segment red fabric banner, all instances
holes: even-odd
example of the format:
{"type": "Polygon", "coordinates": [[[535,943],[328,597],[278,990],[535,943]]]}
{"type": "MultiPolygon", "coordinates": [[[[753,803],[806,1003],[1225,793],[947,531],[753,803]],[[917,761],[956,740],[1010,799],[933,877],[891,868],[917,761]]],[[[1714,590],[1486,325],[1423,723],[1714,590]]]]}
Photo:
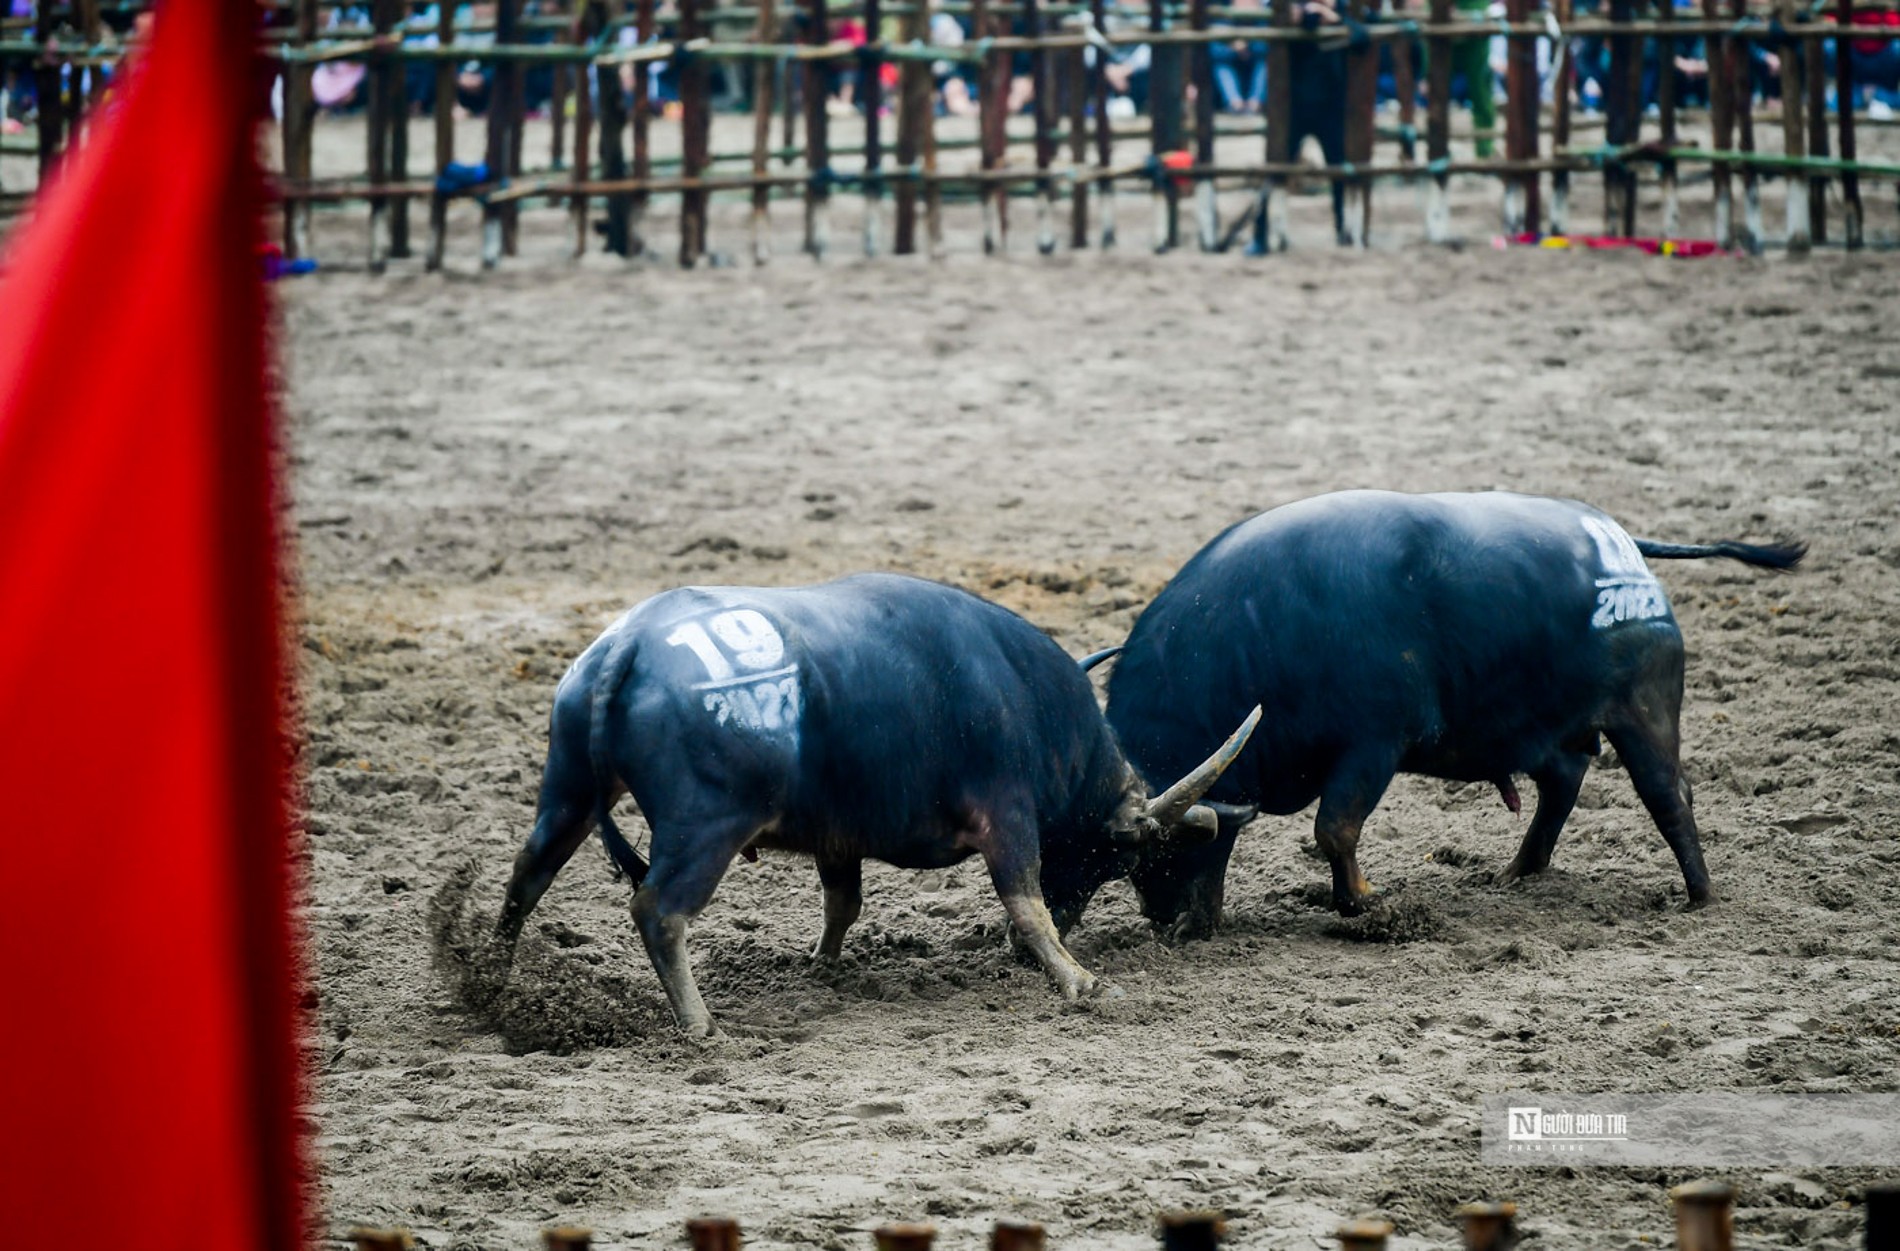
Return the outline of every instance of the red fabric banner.
{"type": "Polygon", "coordinates": [[[272,421],[265,380],[267,305],[256,256],[262,203],[256,156],[256,6],[208,0],[163,0],[149,41],[121,74],[84,147],[66,161],[9,247],[0,279],[0,894],[0,1210],[7,1247],[287,1249],[300,1244],[295,973],[289,912],[288,739],[284,722],[272,421]]]}

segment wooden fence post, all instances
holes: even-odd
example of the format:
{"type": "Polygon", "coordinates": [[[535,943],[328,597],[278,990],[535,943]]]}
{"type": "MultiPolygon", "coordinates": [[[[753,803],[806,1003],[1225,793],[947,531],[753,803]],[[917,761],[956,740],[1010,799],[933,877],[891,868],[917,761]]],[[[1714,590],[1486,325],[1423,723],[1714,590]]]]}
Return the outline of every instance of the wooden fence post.
{"type": "MultiPolygon", "coordinates": [[[[628,173],[625,140],[627,105],[622,83],[620,65],[606,64],[593,68],[599,132],[597,140],[601,178],[607,181],[626,179],[628,173]]],[[[631,220],[633,198],[625,193],[611,193],[604,197],[604,247],[610,253],[624,257],[633,255],[635,250],[631,220]]],[[[634,68],[634,90],[636,111],[645,93],[647,67],[643,62],[634,68]]],[[[604,24],[611,11],[603,1],[600,16],[604,24]]]]}
{"type": "MultiPolygon", "coordinates": [[[[1631,110],[1632,93],[1640,93],[1640,49],[1636,37],[1624,33],[1610,36],[1610,81],[1605,92],[1606,142],[1613,149],[1623,149],[1635,143],[1640,130],[1640,107],[1631,110]]],[[[1620,158],[1604,166],[1605,234],[1624,237],[1633,234],[1636,192],[1634,167],[1620,158]]],[[[1633,19],[1633,0],[1610,0],[1611,21],[1626,24],[1633,19]]]]}
{"type": "MultiPolygon", "coordinates": [[[[1039,253],[1046,256],[1054,253],[1057,239],[1054,221],[1054,185],[1050,172],[1056,151],[1054,136],[1057,103],[1053,69],[1054,61],[1049,49],[1038,47],[1031,52],[1035,160],[1038,176],[1036,183],[1037,219],[1037,245],[1039,253]]],[[[1032,38],[1041,38],[1046,32],[1040,0],[1021,0],[1025,29],[1032,38]]]]}
{"type": "MultiPolygon", "coordinates": [[[[636,181],[648,180],[652,174],[651,138],[653,65],[648,62],[638,62],[632,75],[631,128],[631,174],[636,181]]],[[[632,256],[647,253],[645,224],[646,214],[651,202],[651,193],[642,189],[629,199],[625,240],[626,254],[632,256]]],[[[635,27],[637,44],[643,46],[655,38],[657,31],[656,0],[635,0],[635,27]]]]}
{"type": "MultiPolygon", "coordinates": [[[[1195,162],[1203,166],[1212,166],[1215,161],[1215,94],[1212,47],[1208,42],[1197,42],[1192,47],[1191,66],[1195,97],[1195,162]]],[[[1194,189],[1197,228],[1200,250],[1205,253],[1218,250],[1220,238],[1216,187],[1213,178],[1197,178],[1194,189]]],[[[1209,27],[1208,0],[1190,0],[1190,25],[1196,32],[1205,32],[1209,27]]]]}
{"type": "Polygon", "coordinates": [[[682,176],[689,182],[681,197],[681,210],[679,264],[684,268],[692,268],[706,255],[709,196],[705,189],[691,185],[692,180],[704,179],[709,165],[710,124],[709,75],[707,60],[696,50],[687,53],[684,48],[706,35],[701,16],[701,0],[679,0],[677,40],[683,51],[677,62],[682,114],[682,176]]]}
{"type": "MultiPolygon", "coordinates": [[[[1826,110],[1826,77],[1823,41],[1808,38],[1802,44],[1804,55],[1804,77],[1807,87],[1808,153],[1811,157],[1824,158],[1829,156],[1829,133],[1826,110]]],[[[1814,244],[1825,244],[1827,240],[1826,210],[1828,178],[1824,173],[1811,176],[1809,187],[1809,210],[1811,237],[1814,244]]]]}
{"type": "MultiPolygon", "coordinates": [[[[1558,46],[1552,50],[1555,68],[1553,94],[1553,155],[1567,155],[1571,139],[1573,83],[1576,78],[1571,38],[1568,33],[1573,15],[1573,0],[1554,0],[1556,24],[1563,34],[1558,46]]],[[[1570,169],[1559,168],[1552,171],[1552,201],[1550,213],[1549,230],[1552,235],[1562,236],[1568,234],[1569,214],[1570,169]]]]}
{"type": "MultiPolygon", "coordinates": [[[[494,62],[488,101],[486,161],[490,183],[498,183],[509,178],[514,170],[515,142],[518,125],[513,89],[518,65],[509,61],[494,62]]],[[[509,222],[515,217],[515,203],[483,205],[483,269],[494,269],[504,254],[512,252],[509,222]]],[[[503,44],[516,42],[520,0],[496,0],[496,41],[503,44]]]]}
{"type": "MultiPolygon", "coordinates": [[[[822,260],[828,250],[830,179],[828,138],[829,62],[812,58],[804,64],[804,82],[807,140],[806,156],[808,180],[805,192],[805,251],[815,259],[822,260]]],[[[806,43],[821,48],[829,42],[826,0],[805,0],[807,8],[806,43]]]]}
{"type": "MultiPolygon", "coordinates": [[[[1213,1251],[1225,1237],[1226,1227],[1223,1213],[1212,1210],[1184,1210],[1161,1213],[1158,1219],[1161,1246],[1166,1251],[1213,1251]]],[[[1268,81],[1271,87],[1271,68],[1268,81]]]]}
{"type": "MultiPolygon", "coordinates": [[[[1450,103],[1452,72],[1452,40],[1444,34],[1434,34],[1428,37],[1428,87],[1427,160],[1434,167],[1428,193],[1426,224],[1428,241],[1445,244],[1450,238],[1448,175],[1442,164],[1449,161],[1450,103]]],[[[1429,20],[1435,26],[1447,24],[1452,20],[1452,0],[1429,0],[1429,20]]],[[[1276,5],[1286,4],[1289,0],[1275,0],[1276,5]]]]}
{"type": "Polygon", "coordinates": [[[1335,1232],[1342,1251],[1384,1251],[1394,1227],[1389,1222],[1378,1220],[1359,1220],[1344,1224],[1335,1232]]]}
{"type": "Polygon", "coordinates": [[[1044,1251],[1046,1244],[1046,1234],[1043,1226],[1037,1223],[1000,1220],[995,1223],[990,1240],[990,1251],[1044,1251]]]}
{"type": "MultiPolygon", "coordinates": [[[[1658,82],[1657,88],[1660,132],[1659,142],[1666,151],[1679,143],[1674,60],[1676,43],[1674,37],[1665,30],[1674,20],[1674,0],[1655,0],[1658,22],[1666,28],[1657,40],[1658,82]]],[[[1665,238],[1676,238],[1680,232],[1680,207],[1678,193],[1678,171],[1676,161],[1666,156],[1659,162],[1659,176],[1663,199],[1663,221],[1661,234],[1665,238]]]]}
{"type": "MultiPolygon", "coordinates": [[[[1095,142],[1098,168],[1105,173],[1112,168],[1113,150],[1113,126],[1109,114],[1109,90],[1107,72],[1110,51],[1107,46],[1097,44],[1095,52],[1091,84],[1095,114],[1095,142]]],[[[1098,185],[1101,202],[1101,247],[1105,250],[1113,248],[1116,242],[1116,188],[1111,180],[1103,178],[1098,185]]],[[[1091,0],[1090,19],[1093,28],[1105,37],[1107,29],[1107,0],[1091,0]]]]}
{"type": "MultiPolygon", "coordinates": [[[[292,188],[306,187],[311,179],[315,108],[311,85],[314,66],[305,62],[286,64],[283,125],[285,178],[292,188]]],[[[284,209],[284,250],[287,257],[294,259],[308,257],[311,244],[310,229],[312,208],[308,200],[286,199],[284,209]]],[[[296,0],[294,46],[304,48],[314,41],[317,21],[316,0],[296,0]]]]}
{"type": "MultiPolygon", "coordinates": [[[[575,92],[575,118],[572,177],[577,187],[588,182],[592,167],[594,77],[585,63],[577,63],[574,68],[575,92]]],[[[577,45],[591,47],[599,43],[606,24],[606,12],[603,0],[580,0],[573,28],[573,40],[577,45]]],[[[591,223],[590,198],[577,189],[570,197],[569,204],[575,227],[574,259],[585,257],[591,223]]]]}
{"type": "Polygon", "coordinates": [[[880,1227],[874,1231],[874,1242],[879,1251],[931,1251],[936,1232],[935,1225],[916,1223],[892,1223],[880,1227]]]}
{"type": "Polygon", "coordinates": [[[1473,1203],[1464,1205],[1457,1210],[1461,1219],[1464,1251],[1509,1251],[1517,1242],[1514,1223],[1516,1204],[1507,1203],[1473,1203]]]}
{"type": "MultiPolygon", "coordinates": [[[[1854,113],[1857,95],[1850,40],[1844,37],[1836,40],[1836,84],[1839,150],[1841,159],[1846,162],[1857,161],[1857,150],[1854,113]]],[[[1846,247],[1852,250],[1862,247],[1863,216],[1858,172],[1843,170],[1841,181],[1844,209],[1844,236],[1846,247]]],[[[1854,0],[1838,0],[1837,25],[1844,32],[1852,28],[1854,13],[1854,0]]]]}
{"type": "MultiPolygon", "coordinates": [[[[916,176],[932,106],[932,63],[913,58],[900,61],[896,159],[900,179],[894,189],[894,211],[893,254],[910,255],[916,252],[918,208],[923,187],[916,176]]],[[[928,43],[929,23],[928,0],[916,0],[899,19],[900,42],[914,46],[928,43]]]]}
{"type": "Polygon", "coordinates": [[[735,1220],[724,1218],[693,1218],[686,1222],[689,1241],[693,1251],[740,1251],[741,1244],[740,1227],[735,1220]]]}
{"type": "MultiPolygon", "coordinates": [[[[756,177],[763,178],[769,171],[772,123],[777,75],[775,62],[762,57],[754,61],[753,84],[754,125],[752,169],[756,177]]],[[[752,251],[755,264],[764,265],[770,260],[769,186],[761,183],[753,188],[751,221],[752,251]]],[[[779,39],[775,0],[758,0],[758,20],[756,41],[763,45],[776,44],[779,39]]]]}
{"type": "Polygon", "coordinates": [[[64,107],[61,63],[46,52],[54,36],[55,26],[54,5],[48,0],[37,0],[33,40],[41,48],[35,72],[35,89],[37,113],[37,149],[39,186],[44,186],[60,154],[64,139],[64,107]]]}
{"type": "MultiPolygon", "coordinates": [[[[1783,42],[1780,54],[1783,138],[1785,155],[1798,158],[1807,156],[1805,116],[1806,94],[1803,80],[1806,58],[1802,44],[1791,39],[1783,42]]],[[[1786,177],[1786,198],[1787,248],[1790,255],[1805,255],[1811,246],[1811,225],[1809,213],[1809,173],[1797,167],[1789,170],[1786,177]]],[[[1792,28],[1797,20],[1793,0],[1777,0],[1777,14],[1784,29],[1792,28]]]]}
{"type": "MultiPolygon", "coordinates": [[[[1066,70],[1070,161],[1072,173],[1079,174],[1087,164],[1088,131],[1087,127],[1089,82],[1084,48],[1076,48],[1068,51],[1064,59],[1066,70]]],[[[1085,249],[1088,244],[1090,186],[1084,179],[1072,176],[1070,180],[1071,206],[1070,248],[1076,250],[1085,249]]]]}
{"type": "MultiPolygon", "coordinates": [[[[1167,176],[1160,164],[1165,156],[1184,148],[1184,48],[1179,44],[1158,42],[1150,45],[1149,97],[1151,130],[1151,152],[1155,177],[1153,250],[1161,253],[1179,245],[1179,197],[1176,179],[1167,176]]],[[[1167,27],[1166,0],[1149,0],[1149,31],[1161,34],[1167,27]]]]}
{"type": "MultiPolygon", "coordinates": [[[[1713,147],[1718,151],[1729,151],[1733,143],[1734,121],[1734,76],[1730,69],[1733,39],[1727,35],[1710,35],[1704,40],[1709,70],[1710,118],[1713,147]]],[[[1714,235],[1716,246],[1725,250],[1734,247],[1732,171],[1728,164],[1716,163],[1711,168],[1713,201],[1714,235]]],[[[1706,21],[1718,21],[1721,16],[1720,0],[1702,0],[1702,14],[1706,21]]]]}
{"type": "Polygon", "coordinates": [[[1676,1186],[1670,1193],[1674,1201],[1678,1251],[1733,1251],[1733,1205],[1736,1192],[1732,1186],[1713,1181],[1699,1181],[1676,1186]]]}
{"type": "MultiPolygon", "coordinates": [[[[1750,62],[1749,36],[1741,32],[1741,25],[1746,17],[1746,0],[1730,0],[1730,15],[1736,25],[1737,33],[1729,38],[1729,70],[1733,92],[1739,152],[1751,155],[1755,149],[1753,119],[1753,86],[1750,62]]],[[[1741,239],[1742,247],[1752,254],[1759,254],[1762,248],[1763,230],[1758,172],[1753,165],[1743,165],[1741,173],[1744,203],[1744,227],[1741,239]]]]}
{"type": "Polygon", "coordinates": [[[863,250],[867,257],[877,256],[880,245],[883,181],[882,91],[881,71],[882,9],[881,0],[863,0],[866,43],[860,48],[857,93],[864,119],[863,215],[863,250]]]}
{"type": "MultiPolygon", "coordinates": [[[[379,46],[369,57],[366,87],[366,169],[369,182],[377,188],[387,183],[390,177],[389,142],[392,126],[391,84],[400,88],[401,65],[388,55],[386,46],[379,46]]],[[[369,201],[368,268],[373,275],[384,272],[389,251],[389,197],[374,194],[369,201]]],[[[401,0],[374,0],[371,10],[372,28],[380,45],[391,38],[399,13],[401,0]]]]}
{"type": "MultiPolygon", "coordinates": [[[[1007,150],[1007,122],[1012,66],[1010,53],[990,49],[979,69],[978,95],[980,168],[986,172],[1001,169],[1007,150]]],[[[984,250],[987,255],[997,255],[1007,251],[1008,231],[1007,191],[1003,184],[986,180],[979,185],[979,198],[982,206],[984,250]]],[[[987,0],[972,0],[971,14],[975,38],[980,41],[994,36],[1000,21],[991,14],[987,0]]]]}
{"type": "MultiPolygon", "coordinates": [[[[1347,52],[1347,77],[1345,133],[1345,155],[1347,163],[1362,167],[1372,162],[1376,101],[1378,45],[1369,40],[1347,52]]],[[[1362,249],[1369,245],[1372,185],[1370,179],[1360,173],[1344,180],[1343,194],[1346,243],[1362,249]]],[[[1376,12],[1376,0],[1349,0],[1347,16],[1362,23],[1372,20],[1376,12]]]]}

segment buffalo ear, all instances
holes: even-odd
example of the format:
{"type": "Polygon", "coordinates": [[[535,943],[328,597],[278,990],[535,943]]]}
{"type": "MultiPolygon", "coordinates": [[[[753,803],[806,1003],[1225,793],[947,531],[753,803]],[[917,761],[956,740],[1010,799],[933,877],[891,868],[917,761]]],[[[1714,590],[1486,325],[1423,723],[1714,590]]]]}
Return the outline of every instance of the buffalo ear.
{"type": "Polygon", "coordinates": [[[1196,803],[1190,807],[1168,832],[1172,837],[1186,843],[1199,844],[1210,842],[1219,835],[1219,818],[1215,811],[1206,804],[1196,803]]]}

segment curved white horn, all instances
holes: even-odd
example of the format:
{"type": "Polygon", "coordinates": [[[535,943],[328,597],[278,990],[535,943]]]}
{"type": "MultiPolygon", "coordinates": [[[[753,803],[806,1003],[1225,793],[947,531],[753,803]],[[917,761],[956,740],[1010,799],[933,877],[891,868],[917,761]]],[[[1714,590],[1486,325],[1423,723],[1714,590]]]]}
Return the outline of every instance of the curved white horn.
{"type": "Polygon", "coordinates": [[[1150,800],[1147,807],[1147,815],[1165,828],[1178,822],[1212,787],[1245,746],[1262,716],[1262,709],[1257,704],[1240,726],[1212,756],[1160,795],[1150,800]]]}

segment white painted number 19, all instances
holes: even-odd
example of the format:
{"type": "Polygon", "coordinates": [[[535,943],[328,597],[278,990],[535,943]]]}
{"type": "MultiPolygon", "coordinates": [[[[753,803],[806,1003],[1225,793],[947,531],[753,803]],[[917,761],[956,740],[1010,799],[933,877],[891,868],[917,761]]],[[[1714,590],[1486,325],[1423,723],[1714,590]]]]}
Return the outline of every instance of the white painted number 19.
{"type": "Polygon", "coordinates": [[[773,668],[783,660],[785,652],[783,640],[778,631],[764,615],[752,609],[738,609],[714,614],[703,626],[697,621],[684,622],[665,639],[669,645],[689,647],[705,667],[710,681],[723,683],[735,677],[733,659],[746,670],[757,671],[773,668]]]}

